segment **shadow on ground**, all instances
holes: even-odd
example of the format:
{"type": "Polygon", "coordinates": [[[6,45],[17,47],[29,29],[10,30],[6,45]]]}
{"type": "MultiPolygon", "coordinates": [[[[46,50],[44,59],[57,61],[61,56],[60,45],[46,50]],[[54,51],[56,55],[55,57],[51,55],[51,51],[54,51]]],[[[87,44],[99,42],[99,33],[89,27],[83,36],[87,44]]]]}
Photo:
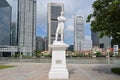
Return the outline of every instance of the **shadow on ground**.
{"type": "Polygon", "coordinates": [[[97,66],[91,69],[94,71],[97,71],[99,73],[111,74],[115,74],[111,72],[112,67],[113,68],[117,68],[115,67],[119,68],[118,67],[120,68],[120,65],[116,66],[106,65],[100,65],[102,66],[97,66]]]}

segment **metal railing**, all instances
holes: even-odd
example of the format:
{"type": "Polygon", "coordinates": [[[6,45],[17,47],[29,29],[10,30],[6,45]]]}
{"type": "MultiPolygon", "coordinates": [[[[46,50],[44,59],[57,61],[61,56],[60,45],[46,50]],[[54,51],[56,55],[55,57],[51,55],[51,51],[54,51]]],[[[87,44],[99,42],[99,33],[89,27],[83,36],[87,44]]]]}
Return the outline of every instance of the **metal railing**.
{"type": "MultiPolygon", "coordinates": [[[[108,64],[108,59],[104,57],[100,58],[93,58],[83,57],[79,57],[77,58],[67,58],[66,61],[67,63],[72,64],[108,64]]],[[[3,57],[1,58],[0,59],[0,63],[5,63],[14,62],[18,62],[31,63],[51,63],[51,58],[40,58],[26,59],[15,58],[9,57],[10,58],[6,57],[8,58],[3,57]]],[[[110,64],[120,64],[120,58],[113,57],[111,58],[110,59],[110,64]]]]}
{"type": "Polygon", "coordinates": [[[0,52],[17,52],[18,51],[18,47],[16,46],[0,46],[0,52]]]}

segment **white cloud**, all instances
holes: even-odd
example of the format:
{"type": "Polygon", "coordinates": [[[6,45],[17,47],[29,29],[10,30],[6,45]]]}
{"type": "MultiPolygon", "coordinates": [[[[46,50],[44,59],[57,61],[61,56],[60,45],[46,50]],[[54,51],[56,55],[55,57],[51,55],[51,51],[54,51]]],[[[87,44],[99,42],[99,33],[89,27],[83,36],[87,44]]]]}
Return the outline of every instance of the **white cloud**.
{"type": "Polygon", "coordinates": [[[74,31],[74,26],[68,26],[66,29],[66,31],[74,31]]]}
{"type": "MultiPolygon", "coordinates": [[[[47,6],[48,5],[44,4],[45,3],[40,0],[38,0],[37,3],[37,26],[40,26],[44,27],[42,26],[47,27],[47,6]]],[[[45,1],[47,0],[43,0],[45,1]]]]}

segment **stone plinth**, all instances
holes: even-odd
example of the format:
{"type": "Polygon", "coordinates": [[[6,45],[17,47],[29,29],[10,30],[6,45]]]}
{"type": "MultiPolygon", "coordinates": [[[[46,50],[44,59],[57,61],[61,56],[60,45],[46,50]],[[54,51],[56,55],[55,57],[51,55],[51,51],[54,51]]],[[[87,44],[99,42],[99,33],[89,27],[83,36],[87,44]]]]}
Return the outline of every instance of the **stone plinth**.
{"type": "Polygon", "coordinates": [[[65,51],[68,46],[68,45],[62,42],[59,42],[58,41],[54,42],[52,45],[48,46],[52,49],[52,59],[51,68],[49,72],[49,78],[52,79],[50,78],[55,79],[68,79],[69,78],[69,74],[67,69],[66,66],[66,60],[65,51]]]}

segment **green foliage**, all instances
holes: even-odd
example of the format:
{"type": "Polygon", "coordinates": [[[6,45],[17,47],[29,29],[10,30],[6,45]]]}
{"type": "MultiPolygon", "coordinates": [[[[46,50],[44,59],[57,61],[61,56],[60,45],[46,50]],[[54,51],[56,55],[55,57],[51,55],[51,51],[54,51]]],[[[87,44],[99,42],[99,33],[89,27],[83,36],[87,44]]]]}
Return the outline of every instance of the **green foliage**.
{"type": "Polygon", "coordinates": [[[11,67],[15,67],[16,66],[4,65],[0,65],[0,69],[11,68],[11,67]]]}
{"type": "Polygon", "coordinates": [[[120,44],[120,34],[117,33],[120,32],[120,0],[97,0],[95,1],[94,2],[92,6],[94,10],[92,14],[88,15],[87,20],[87,22],[91,22],[91,30],[95,32],[99,33],[100,38],[101,37],[106,36],[112,36],[113,40],[112,39],[112,43],[116,44],[120,44]]]}
{"type": "Polygon", "coordinates": [[[120,56],[120,52],[118,52],[118,56],[120,56]]]}
{"type": "Polygon", "coordinates": [[[77,53],[74,54],[72,54],[72,57],[79,57],[81,55],[77,53]]]}
{"type": "Polygon", "coordinates": [[[42,53],[41,52],[43,51],[39,50],[35,50],[35,56],[38,57],[42,56],[42,53]]]}
{"type": "Polygon", "coordinates": [[[75,53],[70,55],[70,57],[85,57],[85,54],[83,53],[77,52],[75,53]]]}
{"type": "Polygon", "coordinates": [[[101,52],[98,52],[94,54],[97,56],[101,56],[102,55],[101,52]]]}
{"type": "Polygon", "coordinates": [[[95,53],[96,57],[105,57],[105,55],[104,55],[99,51],[95,53]]]}
{"type": "Polygon", "coordinates": [[[111,70],[112,72],[120,75],[120,68],[112,68],[111,70]]]}
{"type": "Polygon", "coordinates": [[[50,52],[49,54],[45,54],[42,56],[45,56],[47,58],[51,57],[51,56],[50,52]]]}
{"type": "Polygon", "coordinates": [[[84,53],[80,53],[79,56],[81,57],[85,57],[85,54],[84,53]]]}
{"type": "Polygon", "coordinates": [[[12,57],[20,57],[20,54],[18,53],[14,54],[16,55],[12,55],[12,57]]]}
{"type": "Polygon", "coordinates": [[[114,56],[113,55],[113,53],[111,52],[109,52],[110,57],[114,56]]]}

